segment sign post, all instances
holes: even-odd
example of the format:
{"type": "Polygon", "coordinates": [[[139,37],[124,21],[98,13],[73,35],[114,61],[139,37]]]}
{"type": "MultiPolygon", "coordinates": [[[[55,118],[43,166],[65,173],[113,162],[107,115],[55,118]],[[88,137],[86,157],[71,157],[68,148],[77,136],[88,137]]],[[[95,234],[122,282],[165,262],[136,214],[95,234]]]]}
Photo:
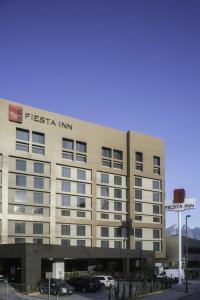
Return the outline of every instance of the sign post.
{"type": "Polygon", "coordinates": [[[179,258],[179,284],[182,284],[182,237],[181,228],[182,230],[181,221],[181,213],[182,211],[195,208],[195,199],[193,198],[185,198],[185,190],[183,189],[178,189],[174,190],[174,195],[173,204],[167,205],[166,204],[165,209],[169,211],[173,211],[178,212],[178,223],[179,243],[178,256],[179,258]]]}

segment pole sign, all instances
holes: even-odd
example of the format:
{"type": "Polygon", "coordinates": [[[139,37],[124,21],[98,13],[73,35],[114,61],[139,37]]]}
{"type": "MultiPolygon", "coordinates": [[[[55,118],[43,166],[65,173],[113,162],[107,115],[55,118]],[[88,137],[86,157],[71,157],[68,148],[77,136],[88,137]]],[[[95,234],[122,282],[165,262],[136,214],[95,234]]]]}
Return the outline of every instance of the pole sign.
{"type": "Polygon", "coordinates": [[[165,210],[170,211],[182,211],[190,209],[194,209],[195,207],[195,198],[188,198],[183,201],[185,202],[177,203],[178,202],[168,205],[165,206],[165,210]]]}

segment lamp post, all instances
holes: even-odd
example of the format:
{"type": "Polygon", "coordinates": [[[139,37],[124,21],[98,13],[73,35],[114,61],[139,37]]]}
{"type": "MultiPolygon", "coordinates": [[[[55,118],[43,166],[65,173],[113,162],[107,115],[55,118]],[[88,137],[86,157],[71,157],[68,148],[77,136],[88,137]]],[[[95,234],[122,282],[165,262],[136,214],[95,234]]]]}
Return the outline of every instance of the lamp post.
{"type": "Polygon", "coordinates": [[[188,218],[192,216],[190,215],[186,215],[186,256],[185,263],[186,279],[185,284],[186,282],[185,291],[186,292],[188,292],[188,235],[187,228],[188,230],[187,222],[188,218]]]}

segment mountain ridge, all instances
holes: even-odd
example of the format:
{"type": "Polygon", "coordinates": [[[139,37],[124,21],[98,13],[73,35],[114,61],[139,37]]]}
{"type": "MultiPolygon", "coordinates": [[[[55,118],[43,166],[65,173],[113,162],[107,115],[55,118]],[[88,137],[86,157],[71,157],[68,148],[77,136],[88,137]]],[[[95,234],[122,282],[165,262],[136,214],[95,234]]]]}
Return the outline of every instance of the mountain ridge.
{"type": "MultiPolygon", "coordinates": [[[[187,235],[188,237],[196,240],[200,240],[200,227],[190,228],[189,226],[187,229],[187,235]]],[[[172,225],[167,228],[166,229],[166,234],[167,236],[178,235],[178,228],[177,224],[174,224],[172,225]]],[[[181,230],[182,234],[182,236],[186,236],[186,225],[183,225],[181,230]]]]}

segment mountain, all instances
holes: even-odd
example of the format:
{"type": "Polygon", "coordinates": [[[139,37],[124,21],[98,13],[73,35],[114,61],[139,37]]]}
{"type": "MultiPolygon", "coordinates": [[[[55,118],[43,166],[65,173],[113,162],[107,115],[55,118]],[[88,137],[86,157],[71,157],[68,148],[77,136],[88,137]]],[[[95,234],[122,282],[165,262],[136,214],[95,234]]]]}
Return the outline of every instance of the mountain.
{"type": "MultiPolygon", "coordinates": [[[[189,238],[200,240],[200,228],[198,227],[196,227],[192,229],[189,226],[187,229],[187,234],[189,238]]],[[[174,224],[172,225],[167,228],[166,229],[166,235],[169,236],[174,235],[178,235],[178,228],[177,224],[174,224]]],[[[182,236],[186,236],[186,227],[184,224],[182,227],[182,236]]]]}

